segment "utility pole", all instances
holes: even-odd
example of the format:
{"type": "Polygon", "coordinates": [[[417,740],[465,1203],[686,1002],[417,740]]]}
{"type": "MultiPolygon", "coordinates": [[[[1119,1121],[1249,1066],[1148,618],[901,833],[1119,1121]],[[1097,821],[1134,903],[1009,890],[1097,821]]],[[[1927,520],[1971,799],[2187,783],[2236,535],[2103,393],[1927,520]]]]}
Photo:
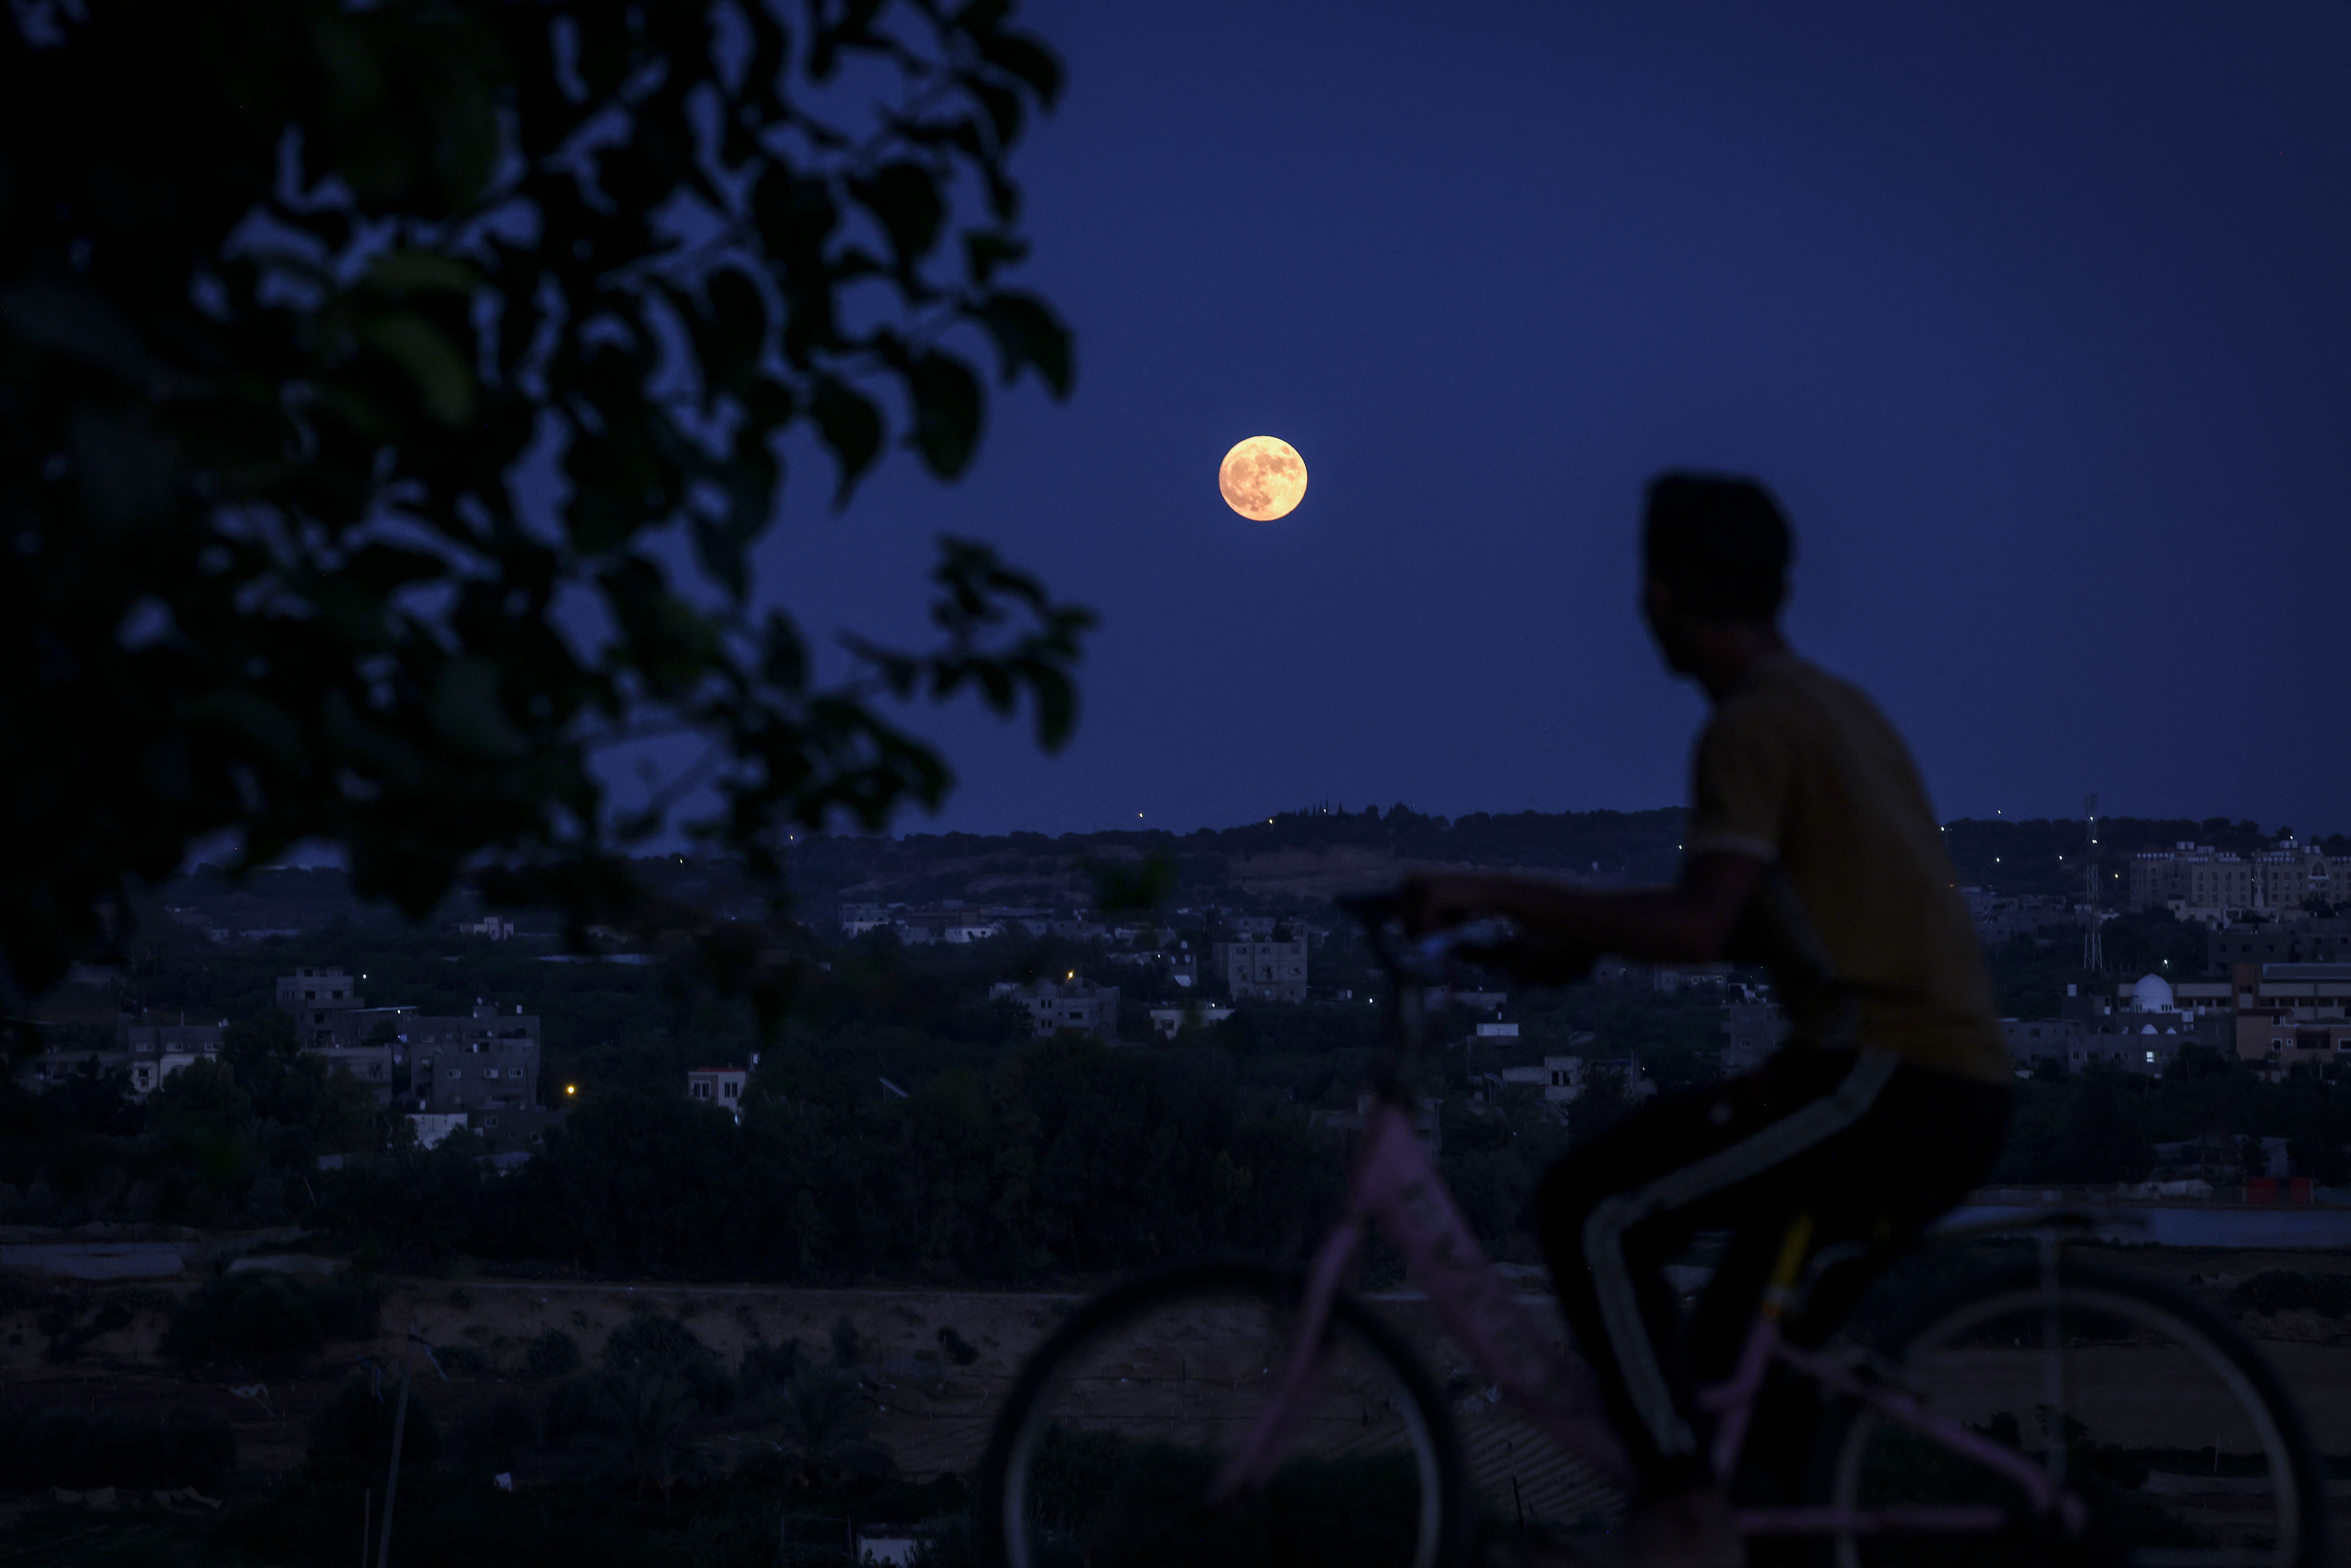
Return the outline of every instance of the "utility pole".
{"type": "Polygon", "coordinates": [[[386,1507],[382,1516],[375,1568],[388,1568],[398,1476],[400,1471],[411,1379],[411,1347],[423,1344],[427,1360],[446,1383],[446,1374],[440,1367],[428,1341],[417,1332],[418,1325],[413,1322],[403,1340],[399,1394],[396,1407],[386,1493],[386,1507]]]}
{"type": "Polygon", "coordinates": [[[2088,903],[2085,917],[2085,931],[2083,968],[2089,974],[2105,973],[2102,935],[2103,917],[2100,880],[2095,793],[2084,798],[2087,841],[2086,877],[2088,903]]]}

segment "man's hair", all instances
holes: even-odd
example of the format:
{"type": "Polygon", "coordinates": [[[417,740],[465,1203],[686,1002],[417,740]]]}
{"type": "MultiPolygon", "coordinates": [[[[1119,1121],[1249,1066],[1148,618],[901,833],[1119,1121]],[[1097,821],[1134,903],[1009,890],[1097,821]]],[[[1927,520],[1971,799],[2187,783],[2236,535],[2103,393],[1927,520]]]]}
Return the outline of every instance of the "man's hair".
{"type": "Polygon", "coordinates": [[[1704,618],[1726,621],[1770,621],[1786,596],[1786,571],[1794,553],[1792,531],[1780,505],[1758,481],[1743,476],[1668,471],[1651,481],[1646,493],[1644,532],[1645,570],[1648,577],[1666,585],[1687,610],[1704,618]]]}

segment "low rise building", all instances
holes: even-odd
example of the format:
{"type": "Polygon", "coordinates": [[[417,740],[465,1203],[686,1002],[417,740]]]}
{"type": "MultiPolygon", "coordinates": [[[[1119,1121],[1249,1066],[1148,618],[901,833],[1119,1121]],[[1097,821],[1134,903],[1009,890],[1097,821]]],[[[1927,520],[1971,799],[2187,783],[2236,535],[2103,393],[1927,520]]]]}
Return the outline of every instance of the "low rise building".
{"type": "Polygon", "coordinates": [[[2248,912],[2299,913],[2311,905],[2351,899],[2351,862],[2335,862],[2320,850],[2289,838],[2248,856],[2183,840],[2168,850],[2140,852],[2131,858],[2128,873],[2128,903],[2135,909],[2169,908],[2183,917],[2212,923],[2236,918],[2248,912]]]}
{"type": "Polygon", "coordinates": [[[294,1018],[298,1040],[304,1051],[322,1055],[375,1092],[380,1103],[390,1100],[398,1066],[405,1060],[399,1039],[417,1012],[414,1007],[369,1008],[357,989],[358,979],[339,967],[300,967],[292,975],[276,978],[276,1004],[294,1018]]]}
{"type": "Polygon", "coordinates": [[[2351,964],[2284,963],[2262,964],[2240,963],[2231,967],[2231,983],[2235,995],[2235,1043],[2238,1058],[2279,1074],[2306,1064],[2329,1079],[2339,1075],[2351,1059],[2351,964]]]}
{"type": "Polygon", "coordinates": [[[218,1060],[227,1021],[191,1022],[184,1014],[143,1010],[116,1015],[113,1040],[106,1042],[99,1019],[80,1018],[82,1045],[51,1042],[41,1051],[17,1064],[16,1082],[33,1092],[45,1092],[79,1076],[120,1074],[131,1097],[143,1099],[172,1075],[195,1062],[218,1060]]]}
{"type": "Polygon", "coordinates": [[[426,1149],[436,1147],[454,1132],[467,1129],[468,1115],[463,1112],[417,1112],[409,1113],[406,1118],[414,1131],[418,1145],[426,1149]]]}
{"type": "Polygon", "coordinates": [[[853,936],[887,925],[905,946],[917,946],[939,943],[966,944],[1004,935],[1005,922],[985,911],[968,906],[882,906],[871,904],[843,905],[843,932],[853,936]]]}
{"type": "Polygon", "coordinates": [[[218,1060],[228,1020],[207,1023],[190,1022],[184,1013],[169,1016],[142,1009],[139,1014],[124,1014],[120,1028],[120,1040],[131,1093],[141,1099],[172,1075],[194,1062],[218,1060]]]}
{"type": "Polygon", "coordinates": [[[277,1007],[293,1014],[298,1022],[323,1026],[327,1011],[360,1007],[364,1005],[356,989],[356,979],[339,967],[298,967],[294,975],[278,977],[276,982],[276,1000],[277,1007]]]}
{"type": "Polygon", "coordinates": [[[2050,1067],[2073,1073],[2098,1066],[2156,1075],[2165,1071],[2189,1048],[2201,1048],[2279,1075],[2304,1065],[2331,1079],[2342,1073],[2351,1060],[2351,964],[2238,964],[2228,981],[2171,982],[2158,975],[2144,975],[2110,994],[2068,996],[2061,1019],[2002,1019],[2002,1029],[2020,1072],[2050,1067]]]}
{"type": "Polygon", "coordinates": [[[713,1105],[730,1113],[739,1122],[742,1109],[742,1097],[747,1085],[747,1071],[733,1068],[705,1067],[690,1070],[687,1075],[686,1097],[697,1103],[713,1105]]]}
{"type": "Polygon", "coordinates": [[[1787,1020],[1776,1004],[1767,1001],[1741,1001],[1728,1004],[1720,1027],[1724,1039],[1720,1058],[1721,1069],[1726,1075],[1743,1073],[1759,1068],[1784,1041],[1788,1033],[1787,1020]]]}
{"type": "Polygon", "coordinates": [[[891,913],[887,905],[869,903],[845,903],[841,906],[840,920],[844,936],[854,937],[885,926],[891,923],[891,913]]]}
{"type": "Polygon", "coordinates": [[[1537,1092],[1545,1103],[1559,1105],[1570,1104],[1582,1096],[1585,1088],[1584,1070],[1585,1059],[1577,1055],[1547,1055],[1540,1067],[1532,1065],[1503,1068],[1497,1076],[1504,1088],[1515,1087],[1537,1092]]]}
{"type": "Polygon", "coordinates": [[[1131,967],[1147,967],[1163,964],[1166,966],[1170,980],[1178,987],[1188,989],[1194,988],[1197,976],[1197,958],[1186,944],[1179,943],[1176,947],[1165,949],[1146,947],[1123,950],[1114,948],[1097,954],[1092,961],[1131,967]]]}
{"type": "Polygon", "coordinates": [[[2052,1071],[2072,1075],[2099,1069],[2159,1077],[2169,1070],[2184,1048],[2210,1041],[2174,1027],[2158,1030],[2154,1024],[2141,1024],[2137,1030],[2096,1027],[2073,1019],[2001,1020],[2011,1060],[2021,1075],[2052,1071]]]}
{"type": "Polygon", "coordinates": [[[1026,983],[1002,982],[990,987],[990,999],[1009,999],[1025,1009],[1030,1016],[1033,1033],[1041,1039],[1064,1030],[1092,1035],[1107,1042],[1116,1040],[1120,988],[1094,985],[1071,974],[1060,983],[1045,980],[1026,983]]]}
{"type": "Polygon", "coordinates": [[[1302,1002],[1307,995],[1309,970],[1309,944],[1302,936],[1291,940],[1274,940],[1277,931],[1265,939],[1217,942],[1211,945],[1211,962],[1228,996],[1237,999],[1247,998],[1302,1002]]]}
{"type": "Polygon", "coordinates": [[[411,1065],[410,1096],[414,1110],[424,1113],[520,1109],[537,1105],[541,1054],[540,1019],[519,1011],[502,1012],[496,1004],[478,1000],[470,1017],[409,1015],[400,1040],[411,1065]]]}
{"type": "Polygon", "coordinates": [[[2074,925],[2079,919],[2071,900],[2058,896],[2001,894],[1978,886],[1961,889],[1980,940],[1988,947],[1999,946],[2019,936],[2033,936],[2074,925]]]}
{"type": "Polygon", "coordinates": [[[2223,924],[2215,926],[2207,936],[2208,968],[2224,972],[2235,964],[2351,963],[2351,917],[2330,917],[2223,924]]]}

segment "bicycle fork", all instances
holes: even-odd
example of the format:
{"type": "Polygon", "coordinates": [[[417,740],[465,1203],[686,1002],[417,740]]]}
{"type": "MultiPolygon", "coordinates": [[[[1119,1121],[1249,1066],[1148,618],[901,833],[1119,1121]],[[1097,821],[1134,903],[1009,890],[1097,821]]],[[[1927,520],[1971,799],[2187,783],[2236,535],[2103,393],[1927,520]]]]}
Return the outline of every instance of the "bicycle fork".
{"type": "Polygon", "coordinates": [[[1361,1249],[1367,1223],[1361,1216],[1352,1216],[1325,1239],[1311,1267],[1290,1354],[1270,1403],[1260,1413],[1245,1440],[1219,1474],[1208,1493],[1211,1505],[1220,1505],[1238,1493],[1261,1487],[1270,1477],[1308,1405],[1308,1395],[1318,1368],[1336,1296],[1361,1249]]]}

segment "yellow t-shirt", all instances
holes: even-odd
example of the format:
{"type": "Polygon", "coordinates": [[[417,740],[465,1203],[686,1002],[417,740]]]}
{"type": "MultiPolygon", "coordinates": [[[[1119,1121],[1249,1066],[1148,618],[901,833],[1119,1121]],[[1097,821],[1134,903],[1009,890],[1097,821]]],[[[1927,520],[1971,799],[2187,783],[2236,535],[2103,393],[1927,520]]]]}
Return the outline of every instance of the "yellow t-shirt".
{"type": "Polygon", "coordinates": [[[1771,964],[1799,1041],[1844,1036],[1917,1065],[1986,1082],[2007,1082],[2011,1071],[1990,977],[1917,767],[1898,734],[1865,694],[1790,654],[1763,660],[1720,704],[1697,742],[1685,853],[1730,852],[1765,860],[1776,868],[1759,915],[1776,928],[1762,940],[1747,939],[1746,953],[1771,964]],[[1800,949],[1816,955],[1847,1002],[1831,1002],[1785,955],[1800,949]],[[1832,1027],[1840,1008],[1851,1016],[1850,1031],[1832,1027]]]}

